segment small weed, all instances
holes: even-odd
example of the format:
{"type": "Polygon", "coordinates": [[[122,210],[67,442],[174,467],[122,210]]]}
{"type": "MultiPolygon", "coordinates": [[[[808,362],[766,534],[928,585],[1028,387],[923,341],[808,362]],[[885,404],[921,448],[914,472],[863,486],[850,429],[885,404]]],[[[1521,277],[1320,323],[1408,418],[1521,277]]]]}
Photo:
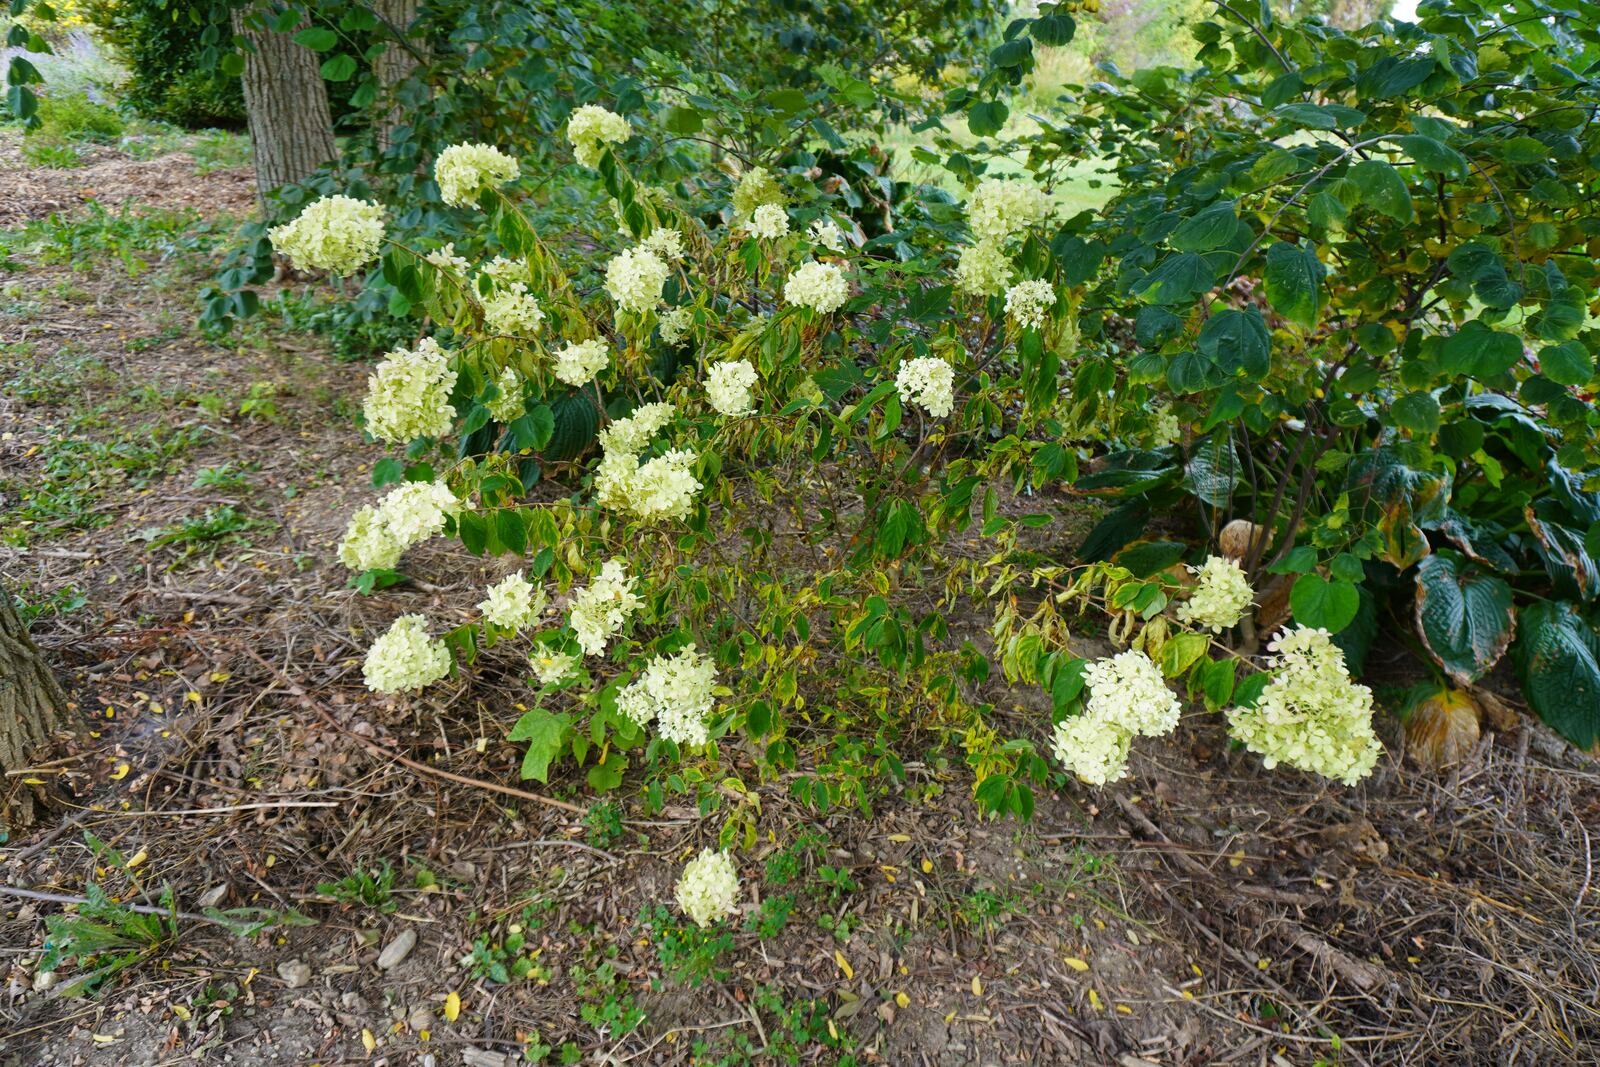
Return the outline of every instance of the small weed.
{"type": "Polygon", "coordinates": [[[806,872],[812,860],[821,854],[825,839],[819,834],[809,830],[801,833],[790,844],[769,856],[765,866],[765,880],[769,885],[782,886],[794,883],[806,872]]]}
{"type": "Polygon", "coordinates": [[[77,148],[59,140],[33,139],[24,142],[22,153],[26,160],[36,166],[53,169],[75,169],[83,166],[84,162],[77,148]]]}
{"type": "Polygon", "coordinates": [[[620,804],[610,801],[601,801],[591,806],[585,816],[585,841],[594,847],[603,849],[612,847],[623,839],[625,832],[623,821],[623,810],[620,804]]]}
{"type": "Polygon", "coordinates": [[[255,382],[249,388],[246,396],[240,403],[238,409],[239,416],[248,418],[258,416],[269,421],[274,420],[279,416],[274,399],[278,392],[278,386],[271,382],[255,382]]]}
{"type": "Polygon", "coordinates": [[[43,220],[31,220],[19,235],[8,235],[5,249],[22,255],[33,254],[47,261],[71,263],[77,269],[95,269],[109,257],[120,261],[130,278],[150,270],[147,254],[163,262],[179,254],[207,253],[229,234],[226,224],[206,222],[195,211],[148,210],[136,211],[126,205],[113,214],[95,201],[89,201],[87,214],[67,218],[53,214],[43,220]]]}
{"type": "Polygon", "coordinates": [[[82,608],[88,603],[87,598],[72,584],[53,591],[46,599],[29,602],[24,600],[20,595],[14,597],[18,612],[25,625],[31,625],[34,621],[47,616],[60,617],[82,608]]]}
{"type": "Polygon", "coordinates": [[[634,1031],[644,1020],[644,1012],[638,1008],[625,980],[617,973],[615,965],[608,959],[592,970],[574,969],[573,979],[580,1002],[580,1017],[607,1038],[618,1038],[634,1031]]]}
{"type": "Polygon", "coordinates": [[[642,909],[639,922],[649,932],[664,971],[670,979],[696,987],[708,980],[723,982],[731,971],[718,965],[719,958],[733,946],[732,934],[720,923],[708,928],[681,922],[668,907],[660,904],[642,909]]]}
{"type": "Polygon", "coordinates": [[[490,932],[474,938],[472,951],[460,961],[476,979],[486,978],[504,984],[530,978],[544,985],[551,977],[549,970],[537,962],[538,950],[528,951],[528,935],[542,928],[544,921],[542,914],[551,906],[544,901],[534,900],[525,905],[516,920],[506,925],[504,936],[496,939],[490,932]]]}
{"type": "Polygon", "coordinates": [[[767,940],[777,936],[787,925],[796,904],[796,897],[792,894],[779,894],[767,897],[763,900],[758,914],[747,921],[747,927],[753,930],[760,939],[767,940]]]}
{"type": "Polygon", "coordinates": [[[196,475],[192,484],[194,488],[214,488],[228,490],[244,489],[250,485],[252,472],[260,468],[257,464],[249,464],[244,467],[237,467],[231,463],[226,463],[220,466],[202,468],[196,475]]]}
{"type": "Polygon", "coordinates": [[[384,862],[381,867],[373,869],[357,868],[349,875],[336,882],[317,883],[316,889],[318,893],[332,898],[343,907],[364,907],[386,914],[392,913],[399,905],[392,895],[396,874],[390,864],[384,862]]]}
{"type": "Polygon", "coordinates": [[[231,505],[207,508],[202,515],[190,517],[173,524],[147,528],[136,535],[134,539],[147,541],[150,547],[179,546],[181,560],[197,553],[214,554],[217,549],[227,545],[248,545],[250,542],[246,534],[253,530],[271,526],[270,522],[249,518],[231,505]]]}

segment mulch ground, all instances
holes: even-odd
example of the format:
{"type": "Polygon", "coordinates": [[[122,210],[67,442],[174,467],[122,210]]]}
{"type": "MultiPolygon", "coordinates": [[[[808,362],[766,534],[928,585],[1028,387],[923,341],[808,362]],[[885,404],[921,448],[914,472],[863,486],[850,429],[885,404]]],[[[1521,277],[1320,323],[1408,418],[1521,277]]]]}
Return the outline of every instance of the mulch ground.
{"type": "MultiPolygon", "coordinates": [[[[594,798],[576,777],[553,784],[546,802],[521,793],[519,748],[502,740],[525,690],[514,654],[495,649],[461,678],[399,705],[373,698],[360,683],[360,659],[371,636],[408,610],[464,621],[477,592],[505,566],[436,542],[407,557],[414,583],[357,597],[330,552],[380,453],[362,446],[349,421],[367,371],[334,361],[310,338],[255,329],[221,346],[186,329],[201,261],[130,279],[113,264],[23,264],[4,276],[0,528],[23,533],[0,550],[4,583],[44,610],[33,629],[73,697],[70,739],[45,767],[61,798],[54,820],[0,843],[4,885],[33,896],[0,896],[0,1064],[274,1063],[507,1064],[528,1044],[575,1044],[587,1064],[838,1063],[846,1044],[860,1063],[949,1067],[971,1064],[1537,1064],[1600,1063],[1600,915],[1593,902],[1591,832],[1600,795],[1596,763],[1514,716],[1443,776],[1415,771],[1386,717],[1390,752],[1373,778],[1353,790],[1274,772],[1230,748],[1217,719],[1192,711],[1175,738],[1137,748],[1131,778],[1113,788],[1043,794],[1031,824],[982,820],[970,802],[970,771],[948,753],[906,753],[907,780],[874,801],[874,814],[818,813],[790,798],[787,780],[760,784],[745,805],[759,832],[739,861],[753,916],[762,900],[795,892],[795,913],[774,937],[740,927],[716,977],[696,987],[667,979],[640,910],[668,900],[679,863],[714,839],[727,817],[674,798],[648,814],[631,779],[608,826],[583,815],[594,798]],[[180,920],[177,937],[91,997],[68,998],[36,972],[46,921],[94,880],[125,900],[153,902],[170,885],[179,909],[262,907],[315,920],[241,938],[206,920],[180,920]],[[20,488],[49,475],[52,456],[131,440],[183,440],[155,465],[99,483],[87,512],[21,528],[20,488]],[[251,524],[216,545],[152,545],[146,534],[228,507],[251,524]],[[398,873],[386,904],[370,908],[319,886],[386,863],[398,873]],[[476,962],[521,936],[531,975],[506,983],[478,974],[476,962]],[[765,878],[767,862],[805,839],[796,882],[765,878]],[[128,875],[96,861],[84,833],[139,861],[128,875]],[[261,382],[273,384],[271,415],[239,415],[238,400],[261,382]],[[242,483],[195,487],[201,470],[245,472],[242,483]],[[820,868],[847,874],[849,888],[825,888],[820,868]]],[[[219,194],[177,155],[117,171],[117,196],[214,212],[219,194]]],[[[107,181],[0,166],[0,205],[31,188],[23,215],[68,210],[107,181]]],[[[1000,732],[1041,737],[1048,707],[1040,693],[991,690],[1000,732]]],[[[722,772],[758,782],[748,750],[727,741],[722,772]]],[[[983,640],[977,615],[953,622],[959,636],[983,640]]],[[[238,175],[220,202],[247,208],[238,175]]]]}

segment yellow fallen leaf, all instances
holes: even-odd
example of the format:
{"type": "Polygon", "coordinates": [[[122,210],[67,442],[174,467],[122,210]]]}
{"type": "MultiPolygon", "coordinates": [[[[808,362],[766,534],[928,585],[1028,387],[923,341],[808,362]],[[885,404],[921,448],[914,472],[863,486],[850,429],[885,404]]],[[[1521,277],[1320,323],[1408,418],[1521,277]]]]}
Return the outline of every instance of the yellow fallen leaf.
{"type": "Polygon", "coordinates": [[[1081,972],[1089,970],[1089,964],[1085,961],[1081,959],[1073,957],[1066,957],[1064,962],[1070,967],[1075,970],[1081,972]]]}
{"type": "Polygon", "coordinates": [[[910,1003],[910,997],[902,991],[897,993],[894,999],[897,1006],[902,1009],[908,1007],[910,1003]]]}
{"type": "Polygon", "coordinates": [[[191,690],[186,693],[186,699],[191,702],[198,704],[202,702],[202,695],[197,691],[191,690]]]}
{"type": "Polygon", "coordinates": [[[458,993],[452,991],[446,998],[443,1011],[446,1020],[453,1023],[458,1019],[461,1009],[461,999],[458,993]]]}
{"type": "Polygon", "coordinates": [[[974,975],[971,981],[971,989],[974,996],[983,996],[983,987],[980,976],[974,975]]]}
{"type": "Polygon", "coordinates": [[[108,776],[113,780],[121,780],[129,774],[131,768],[128,763],[120,763],[113,772],[108,776]]]}
{"type": "Polygon", "coordinates": [[[377,1042],[375,1037],[370,1029],[363,1028],[361,1035],[362,1042],[364,1047],[369,1054],[375,1051],[377,1042]]]}
{"type": "Polygon", "coordinates": [[[174,1015],[183,1020],[188,1021],[192,1018],[192,1014],[186,1006],[175,1004],[170,1006],[170,1008],[174,1015]]]}
{"type": "Polygon", "coordinates": [[[835,950],[834,955],[834,960],[836,964],[843,973],[847,980],[853,979],[854,975],[853,968],[840,951],[835,950]]]}
{"type": "Polygon", "coordinates": [[[902,833],[897,833],[888,835],[888,840],[897,843],[908,843],[910,840],[910,836],[902,833]]]}
{"type": "Polygon", "coordinates": [[[126,866],[129,869],[136,867],[146,861],[148,854],[146,850],[140,849],[136,854],[127,861],[126,866]]]}
{"type": "Polygon", "coordinates": [[[1270,958],[1263,957],[1258,959],[1257,964],[1259,970],[1265,971],[1269,969],[1271,962],[1270,958]]]}
{"type": "Polygon", "coordinates": [[[1092,1007],[1098,1011],[1103,1010],[1103,1004],[1096,990],[1091,987],[1088,992],[1089,999],[1092,1007]]]}
{"type": "Polygon", "coordinates": [[[1119,1004],[1115,1006],[1117,1012],[1125,1014],[1132,1014],[1132,1010],[1128,1005],[1119,1004]]]}
{"type": "Polygon", "coordinates": [[[929,859],[925,858],[921,862],[921,870],[925,873],[931,873],[933,869],[933,865],[929,859]]]}

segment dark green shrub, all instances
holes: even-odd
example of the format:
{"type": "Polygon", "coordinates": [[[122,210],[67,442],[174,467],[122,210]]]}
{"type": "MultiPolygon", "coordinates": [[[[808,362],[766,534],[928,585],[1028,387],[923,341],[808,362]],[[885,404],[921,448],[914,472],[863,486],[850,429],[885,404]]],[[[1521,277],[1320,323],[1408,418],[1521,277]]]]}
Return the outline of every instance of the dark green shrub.
{"type": "Polygon", "coordinates": [[[28,131],[28,136],[51,140],[67,140],[101,142],[111,141],[120,136],[124,129],[123,119],[113,108],[92,102],[83,93],[43,96],[39,102],[40,126],[28,131]]]}
{"type": "Polygon", "coordinates": [[[245,115],[240,81],[202,63],[202,34],[211,18],[212,5],[179,0],[98,0],[90,7],[90,17],[127,64],[131,75],[123,88],[125,103],[141,115],[188,128],[238,128],[244,125],[245,115]]]}

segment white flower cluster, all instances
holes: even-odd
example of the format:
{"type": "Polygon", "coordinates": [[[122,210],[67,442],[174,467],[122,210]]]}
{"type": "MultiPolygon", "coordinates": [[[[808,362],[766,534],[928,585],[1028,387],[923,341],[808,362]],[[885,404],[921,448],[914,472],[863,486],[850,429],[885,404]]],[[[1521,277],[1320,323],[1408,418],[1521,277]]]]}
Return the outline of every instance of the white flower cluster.
{"type": "Polygon", "coordinates": [[[903,404],[920,406],[935,417],[944,417],[952,413],[954,402],[954,371],[949,361],[935,357],[918,357],[903,362],[896,375],[896,390],[903,404]]]}
{"type": "Polygon", "coordinates": [[[530,656],[530,664],[540,685],[549,685],[557,683],[569,677],[577,664],[575,657],[542,646],[530,656]]]}
{"type": "Polygon", "coordinates": [[[809,233],[811,241],[837,254],[844,254],[846,250],[845,238],[842,230],[832,218],[824,217],[812,222],[809,233]]]}
{"type": "Polygon", "coordinates": [[[962,249],[956,268],[956,284],[961,291],[977,296],[995,296],[1006,288],[1013,270],[1013,265],[998,242],[981,241],[962,249]]]}
{"type": "Polygon", "coordinates": [[[771,174],[763,167],[753,167],[743,173],[732,197],[732,207],[736,218],[751,218],[757,208],[765,204],[782,205],[784,198],[780,187],[771,174]]]}
{"type": "Polygon", "coordinates": [[[597,105],[584,105],[575,110],[569,120],[567,131],[568,140],[573,145],[575,158],[580,165],[593,168],[597,166],[603,153],[602,145],[625,143],[632,134],[626,118],[597,105]]]}
{"type": "Polygon", "coordinates": [[[1049,197],[1030,180],[1022,178],[989,178],[982,181],[969,199],[967,207],[969,228],[979,240],[1002,241],[1014,234],[1043,220],[1050,212],[1049,197]]]}
{"type": "Polygon", "coordinates": [[[522,416],[525,411],[525,403],[523,393],[523,380],[514,367],[507,365],[496,378],[497,396],[486,405],[492,418],[498,422],[509,423],[522,416]]]}
{"type": "Polygon", "coordinates": [[[453,242],[448,242],[439,248],[426,254],[423,258],[429,263],[441,268],[452,271],[459,275],[465,276],[471,269],[470,261],[456,253],[453,242]]]}
{"type": "Polygon", "coordinates": [[[691,452],[674,449],[640,463],[636,453],[608,452],[603,456],[595,477],[596,500],[603,506],[630,513],[644,520],[687,519],[702,485],[690,471],[698,456],[691,452]]]}
{"type": "Polygon", "coordinates": [[[790,226],[787,211],[779,204],[767,203],[756,207],[751,216],[748,226],[749,231],[756,237],[767,239],[778,239],[788,234],[790,226]]]}
{"type": "Polygon", "coordinates": [[[1172,413],[1168,405],[1160,405],[1153,412],[1153,422],[1149,434],[1150,443],[1157,448],[1169,446],[1178,443],[1182,438],[1182,424],[1176,415],[1172,413]]]}
{"type": "Polygon", "coordinates": [[[803,264],[789,275],[784,285],[784,300],[791,305],[810,307],[822,314],[831,313],[843,305],[848,296],[848,286],[842,271],[836,266],[812,260],[803,264]]]}
{"type": "Polygon", "coordinates": [[[448,355],[433,338],[423,338],[414,349],[398,349],[389,353],[370,376],[363,411],[366,429],[375,438],[394,444],[405,444],[419,437],[439,437],[449,432],[455,416],[450,399],[458,374],[449,364],[448,355]]]}
{"type": "Polygon", "coordinates": [[[437,158],[434,172],[442,200],[448,205],[458,207],[472,207],[483,189],[497,186],[516,179],[520,168],[514,158],[489,145],[472,143],[448,146],[437,158]]]}
{"type": "Polygon", "coordinates": [[[1231,735],[1261,757],[1268,770],[1282,763],[1351,785],[1371,774],[1382,748],[1371,726],[1373,707],[1371,690],[1350,680],[1342,652],[1325,630],[1300,626],[1280,631],[1268,649],[1277,654],[1268,661],[1274,674],[1253,709],[1233,708],[1228,713],[1231,735]]]}
{"type": "Polygon", "coordinates": [[[1005,311],[1021,328],[1042,329],[1047,316],[1056,299],[1055,292],[1047,280],[1025,280],[1010,287],[1006,293],[1005,311]]]}
{"type": "Polygon", "coordinates": [[[569,343],[556,354],[554,373],[559,380],[574,387],[581,387],[591,381],[609,363],[609,354],[603,339],[590,339],[581,342],[569,343]]]}
{"type": "Polygon", "coordinates": [[[340,195],[321,198],[310,205],[293,221],[270,229],[269,236],[274,249],[289,258],[294,268],[300,270],[323,269],[342,275],[351,275],[377,258],[384,234],[383,209],[380,205],[340,195]]]}
{"type": "Polygon", "coordinates": [[[643,728],[654,721],[661,736],[678,744],[705,745],[710,741],[706,719],[715,706],[716,669],[714,661],[691,645],[675,655],[654,657],[640,675],[617,693],[617,711],[643,728]]]}
{"type": "Polygon", "coordinates": [[[618,633],[642,602],[633,587],[633,581],[626,573],[626,564],[619,559],[606,562],[588,587],[575,594],[570,605],[569,622],[585,655],[594,655],[602,653],[611,637],[618,633]]]}
{"type": "Polygon", "coordinates": [[[487,588],[487,598],[477,605],[486,620],[498,627],[515,632],[534,624],[546,607],[546,595],[542,586],[535,586],[527,580],[521,570],[487,588]]]}
{"type": "Polygon", "coordinates": [[[352,571],[393,568],[406,548],[441,533],[447,515],[455,515],[460,509],[460,502],[442,481],[428,482],[407,482],[393,488],[376,507],[368,505],[357,510],[352,516],[337,552],[337,558],[352,571]]]}
{"type": "Polygon", "coordinates": [[[755,407],[752,390],[758,379],[756,368],[747,360],[718,362],[708,369],[705,387],[708,401],[714,409],[725,416],[739,417],[749,414],[755,407]]]}
{"type": "Polygon", "coordinates": [[[658,329],[662,342],[669,346],[676,346],[686,338],[692,328],[694,320],[694,310],[689,307],[676,307],[661,315],[658,322],[658,329]]]}
{"type": "Polygon", "coordinates": [[[1179,621],[1207,628],[1217,633],[1236,625],[1253,602],[1254,592],[1243,570],[1235,560],[1210,555],[1201,567],[1189,567],[1190,572],[1198,576],[1199,581],[1188,599],[1177,606],[1176,615],[1179,621]]]}
{"type": "Polygon", "coordinates": [[[652,437],[668,424],[675,413],[675,407],[669,402],[657,402],[639,406],[627,417],[613,421],[599,435],[600,442],[605,452],[636,455],[644,449],[652,437]]]}
{"type": "Polygon", "coordinates": [[[418,613],[399,617],[370,647],[363,664],[364,682],[374,692],[389,694],[419,690],[448,674],[451,668],[451,657],[444,641],[431,638],[428,632],[426,619],[418,613]]]}
{"type": "Polygon", "coordinates": [[[675,228],[659,228],[654,230],[640,242],[641,247],[649,250],[668,262],[676,262],[682,259],[685,254],[682,234],[675,228]]]}
{"type": "Polygon", "coordinates": [[[1056,725],[1052,739],[1052,751],[1067,769],[1089,784],[1102,785],[1122,779],[1126,773],[1126,760],[1133,736],[1163,736],[1176,728],[1181,712],[1181,704],[1168,687],[1158,667],[1143,651],[1129,650],[1115,656],[1093,661],[1085,669],[1085,683],[1090,693],[1083,713],[1056,725]]]}
{"type": "Polygon", "coordinates": [[[512,336],[532,336],[539,333],[546,315],[524,281],[497,282],[491,293],[481,298],[486,326],[495,334],[512,336]]]}
{"type": "Polygon", "coordinates": [[[733,862],[727,851],[717,851],[707,848],[686,865],[676,886],[675,896],[680,909],[699,926],[704,927],[736,911],[739,888],[739,879],[733,862]]]}
{"type": "Polygon", "coordinates": [[[644,246],[626,250],[611,259],[607,265],[605,287],[620,308],[640,313],[649,311],[661,302],[663,288],[669,273],[668,264],[655,252],[644,246]]]}

